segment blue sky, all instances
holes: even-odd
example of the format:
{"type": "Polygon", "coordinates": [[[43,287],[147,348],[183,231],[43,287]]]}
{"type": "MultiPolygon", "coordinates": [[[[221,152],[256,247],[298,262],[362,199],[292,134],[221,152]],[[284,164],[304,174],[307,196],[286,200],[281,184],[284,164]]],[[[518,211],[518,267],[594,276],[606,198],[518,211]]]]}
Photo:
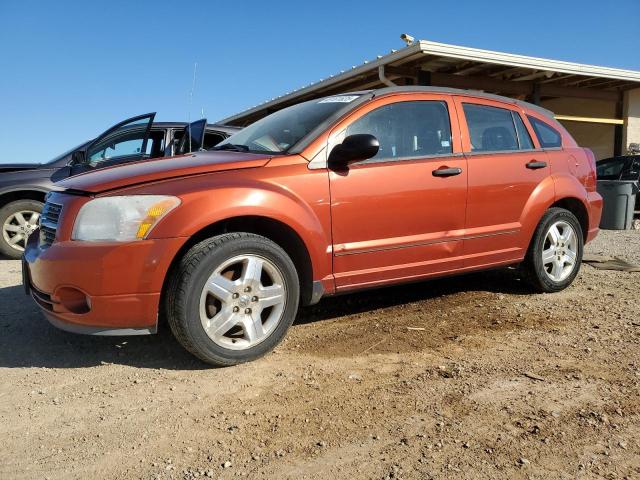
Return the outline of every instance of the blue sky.
{"type": "Polygon", "coordinates": [[[481,48],[609,66],[640,70],[637,29],[640,24],[640,1],[634,0],[607,2],[602,0],[517,2],[509,1],[392,2],[387,1],[240,1],[224,2],[193,0],[171,1],[59,1],[0,0],[0,162],[44,161],[93,136],[122,119],[136,114],[157,111],[157,120],[186,120],[188,113],[188,100],[194,61],[199,64],[191,118],[199,117],[202,108],[209,120],[216,120],[276,96],[403,46],[398,36],[405,31],[418,38],[481,48]]]}

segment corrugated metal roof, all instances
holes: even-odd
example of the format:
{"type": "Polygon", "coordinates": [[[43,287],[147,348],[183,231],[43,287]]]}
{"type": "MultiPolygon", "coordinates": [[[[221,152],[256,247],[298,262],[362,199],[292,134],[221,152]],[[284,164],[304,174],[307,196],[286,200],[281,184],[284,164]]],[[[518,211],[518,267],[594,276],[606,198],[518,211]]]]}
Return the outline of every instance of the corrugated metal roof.
{"type": "Polygon", "coordinates": [[[254,120],[283,107],[306,100],[345,90],[340,88],[353,90],[354,83],[358,84],[355,89],[374,88],[381,85],[376,77],[379,66],[402,68],[409,66],[431,72],[442,72],[459,76],[480,72],[492,78],[518,82],[533,81],[547,85],[587,87],[609,90],[632,88],[640,85],[640,71],[636,71],[591,65],[513,54],[420,40],[408,46],[346,70],[310,85],[305,86],[269,100],[235,115],[222,119],[220,123],[240,123],[254,120]]]}

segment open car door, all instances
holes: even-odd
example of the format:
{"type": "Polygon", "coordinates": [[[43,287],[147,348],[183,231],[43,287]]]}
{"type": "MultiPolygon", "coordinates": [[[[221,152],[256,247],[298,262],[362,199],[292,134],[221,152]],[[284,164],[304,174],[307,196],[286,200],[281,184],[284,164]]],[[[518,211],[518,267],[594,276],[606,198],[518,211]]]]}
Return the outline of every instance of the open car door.
{"type": "Polygon", "coordinates": [[[201,150],[204,144],[204,140],[207,121],[205,118],[200,120],[196,121],[189,124],[185,127],[181,135],[177,146],[173,155],[181,155],[201,150]]]}
{"type": "Polygon", "coordinates": [[[155,117],[155,112],[130,118],[115,125],[96,138],[83,150],[75,152],[71,167],[73,175],[87,171],[139,160],[151,157],[151,146],[149,142],[149,136],[152,124],[155,117]]]}

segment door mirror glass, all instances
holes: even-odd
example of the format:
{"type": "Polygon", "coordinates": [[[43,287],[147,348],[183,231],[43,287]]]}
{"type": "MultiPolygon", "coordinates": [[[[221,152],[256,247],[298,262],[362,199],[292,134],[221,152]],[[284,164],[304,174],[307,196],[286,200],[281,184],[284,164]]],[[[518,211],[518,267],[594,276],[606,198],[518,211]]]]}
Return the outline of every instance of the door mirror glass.
{"type": "Polygon", "coordinates": [[[187,125],[183,131],[174,153],[176,155],[181,155],[201,150],[204,144],[204,140],[207,121],[206,119],[201,119],[187,125]]]}
{"type": "Polygon", "coordinates": [[[335,166],[344,166],[352,162],[364,160],[374,157],[378,152],[380,146],[378,140],[374,135],[368,134],[354,134],[346,137],[342,143],[334,147],[329,157],[329,164],[335,166]]]}

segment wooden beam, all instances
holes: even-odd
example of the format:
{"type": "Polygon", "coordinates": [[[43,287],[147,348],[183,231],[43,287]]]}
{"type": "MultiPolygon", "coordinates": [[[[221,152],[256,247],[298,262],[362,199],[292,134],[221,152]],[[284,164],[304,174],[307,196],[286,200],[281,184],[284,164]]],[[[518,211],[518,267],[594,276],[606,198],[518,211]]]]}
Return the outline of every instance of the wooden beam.
{"type": "Polygon", "coordinates": [[[574,74],[564,74],[557,76],[551,77],[547,79],[539,81],[540,84],[550,83],[570,78],[577,76],[574,74]]]}
{"type": "Polygon", "coordinates": [[[569,87],[558,86],[551,84],[540,85],[541,96],[560,97],[582,98],[602,100],[613,101],[618,101],[620,97],[619,92],[585,88],[569,87]]]}
{"type": "MultiPolygon", "coordinates": [[[[519,82],[496,79],[484,76],[465,76],[433,72],[431,76],[432,85],[439,86],[445,86],[457,88],[482,90],[490,92],[501,92],[507,94],[519,94],[532,95],[534,90],[534,82],[530,81],[521,81],[519,82]]],[[[541,97],[563,97],[596,99],[614,101],[618,101],[619,97],[618,92],[584,88],[575,88],[563,87],[546,84],[539,85],[541,97]]]]}
{"type": "Polygon", "coordinates": [[[613,118],[582,117],[563,115],[555,115],[556,120],[572,121],[576,122],[597,123],[604,124],[623,125],[625,120],[613,118]]]}
{"type": "Polygon", "coordinates": [[[385,66],[384,69],[386,75],[394,75],[402,77],[416,77],[416,69],[414,68],[402,66],[385,66]]]}

